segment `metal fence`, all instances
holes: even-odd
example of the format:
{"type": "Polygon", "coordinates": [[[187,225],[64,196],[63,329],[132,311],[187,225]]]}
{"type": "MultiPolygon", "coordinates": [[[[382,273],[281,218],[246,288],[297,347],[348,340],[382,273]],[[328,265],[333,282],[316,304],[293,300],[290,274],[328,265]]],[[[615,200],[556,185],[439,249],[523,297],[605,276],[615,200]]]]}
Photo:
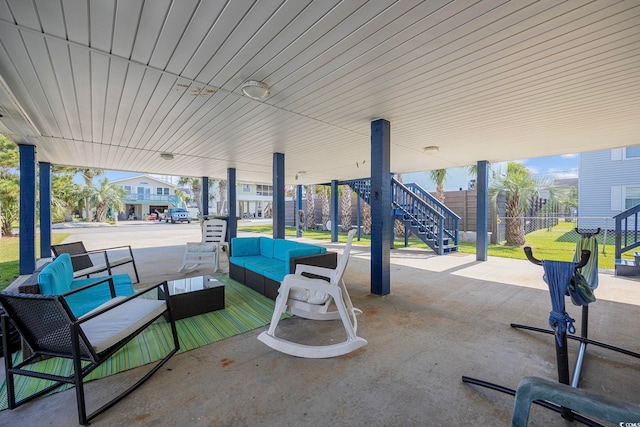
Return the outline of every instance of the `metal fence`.
{"type": "MultiPolygon", "coordinates": [[[[600,252],[604,254],[609,253],[613,254],[615,250],[615,220],[611,217],[574,217],[541,216],[537,217],[526,217],[519,219],[524,230],[525,238],[528,244],[570,244],[575,245],[582,236],[575,230],[595,232],[600,227],[600,232],[597,236],[600,252]]],[[[496,233],[498,238],[495,240],[498,244],[506,242],[506,231],[507,217],[498,217],[496,233]]]]}

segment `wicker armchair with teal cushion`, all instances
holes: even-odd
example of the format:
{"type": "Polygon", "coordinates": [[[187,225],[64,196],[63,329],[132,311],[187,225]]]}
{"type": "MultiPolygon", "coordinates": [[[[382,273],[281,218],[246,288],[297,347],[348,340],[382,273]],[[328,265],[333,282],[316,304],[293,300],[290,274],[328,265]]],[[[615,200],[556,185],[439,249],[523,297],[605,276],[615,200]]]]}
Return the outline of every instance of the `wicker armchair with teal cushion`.
{"type": "MultiPolygon", "coordinates": [[[[111,407],[138,387],[165,364],[179,349],[178,337],[170,305],[167,283],[165,282],[128,297],[115,297],[83,316],[76,318],[65,299],[71,294],[82,292],[84,288],[75,290],[66,295],[49,295],[0,292],[0,305],[5,311],[2,320],[6,384],[8,407],[13,409],[47,393],[63,384],[75,384],[79,424],[85,424],[111,407]],[[123,392],[91,413],[87,414],[83,379],[154,322],[161,319],[164,314],[167,318],[165,325],[171,328],[173,339],[173,349],[138,381],[123,392]],[[66,376],[31,370],[30,364],[40,356],[56,357],[73,360],[73,374],[66,376]],[[10,320],[31,349],[32,354],[16,365],[7,347],[6,338],[10,320]],[[17,398],[15,376],[26,376],[55,381],[52,385],[30,395],[17,398]],[[159,286],[164,286],[165,299],[157,299],[159,286]]],[[[86,288],[100,285],[92,284],[86,288]]]]}

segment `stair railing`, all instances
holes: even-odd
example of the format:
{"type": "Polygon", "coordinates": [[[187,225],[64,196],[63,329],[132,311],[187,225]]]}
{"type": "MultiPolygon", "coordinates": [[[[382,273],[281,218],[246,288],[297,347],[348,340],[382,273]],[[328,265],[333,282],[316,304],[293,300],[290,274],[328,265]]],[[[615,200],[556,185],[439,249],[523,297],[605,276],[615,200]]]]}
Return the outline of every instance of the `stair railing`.
{"type": "Polygon", "coordinates": [[[640,204],[615,216],[615,259],[620,260],[623,253],[640,246],[640,238],[638,217],[640,212],[640,204]]]}

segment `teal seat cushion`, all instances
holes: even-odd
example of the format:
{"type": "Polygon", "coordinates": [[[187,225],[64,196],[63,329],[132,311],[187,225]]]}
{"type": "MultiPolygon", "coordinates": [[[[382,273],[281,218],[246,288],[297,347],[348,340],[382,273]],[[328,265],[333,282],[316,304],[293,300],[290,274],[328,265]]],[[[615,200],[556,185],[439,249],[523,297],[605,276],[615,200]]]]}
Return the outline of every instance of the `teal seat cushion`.
{"type": "MultiPolygon", "coordinates": [[[[82,316],[110,299],[111,295],[108,281],[105,282],[80,292],[64,297],[71,310],[76,317],[82,316]]],[[[134,294],[134,289],[129,275],[125,274],[121,274],[112,276],[116,295],[126,297],[134,294]]],[[[98,278],[75,279],[71,285],[72,290],[79,288],[103,279],[105,277],[97,277],[98,278]]]]}
{"type": "Polygon", "coordinates": [[[280,283],[289,272],[289,266],[283,262],[279,262],[273,264],[267,268],[263,269],[263,275],[267,278],[280,283]]]}
{"type": "Polygon", "coordinates": [[[231,253],[232,257],[243,257],[247,256],[260,255],[260,237],[243,237],[241,238],[233,238],[231,244],[231,253]]]}
{"type": "Polygon", "coordinates": [[[260,255],[267,258],[274,258],[274,240],[270,238],[264,237],[260,237],[260,255]]]}
{"type": "Polygon", "coordinates": [[[40,293],[47,295],[59,295],[67,292],[71,290],[71,284],[73,280],[73,269],[70,256],[69,254],[64,253],[55,258],[51,263],[44,267],[38,275],[38,283],[40,287],[40,293]]]}
{"type": "Polygon", "coordinates": [[[248,270],[252,271],[258,274],[264,275],[265,271],[266,271],[274,267],[273,266],[283,265],[285,264],[281,261],[263,257],[252,257],[252,259],[245,262],[244,267],[248,270]]]}

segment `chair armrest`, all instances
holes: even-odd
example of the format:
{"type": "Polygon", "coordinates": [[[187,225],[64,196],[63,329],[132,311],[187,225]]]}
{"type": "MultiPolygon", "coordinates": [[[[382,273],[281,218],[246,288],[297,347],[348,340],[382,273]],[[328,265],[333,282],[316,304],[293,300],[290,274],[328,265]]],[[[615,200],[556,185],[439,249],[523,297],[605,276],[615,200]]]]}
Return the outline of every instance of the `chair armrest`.
{"type": "Polygon", "coordinates": [[[75,289],[65,293],[61,294],[62,297],[66,297],[73,294],[83,291],[103,283],[109,282],[110,291],[112,298],[115,297],[115,287],[113,282],[113,278],[110,276],[108,276],[96,281],[75,289]]]}
{"type": "Polygon", "coordinates": [[[131,245],[120,245],[122,246],[117,246],[113,247],[96,249],[92,250],[88,250],[87,253],[100,252],[113,250],[120,249],[127,249],[131,252],[132,252],[131,245]]]}
{"type": "Polygon", "coordinates": [[[85,322],[106,312],[131,300],[139,297],[153,290],[162,286],[165,298],[164,298],[168,305],[169,292],[168,285],[166,281],[159,284],[151,286],[142,290],[141,291],[127,297],[123,298],[111,305],[88,315],[86,315],[80,318],[77,323],[80,324],[85,322]]]}
{"type": "Polygon", "coordinates": [[[323,267],[315,266],[304,264],[297,264],[295,271],[295,275],[301,275],[304,273],[311,274],[317,276],[323,277],[329,279],[334,271],[335,270],[323,267]]]}
{"type": "Polygon", "coordinates": [[[538,377],[525,377],[518,385],[516,393],[511,426],[516,427],[523,427],[527,425],[531,403],[537,400],[543,400],[572,409],[581,414],[593,416],[613,423],[623,425],[623,421],[637,421],[640,410],[640,405],[576,388],[538,377]]]}

